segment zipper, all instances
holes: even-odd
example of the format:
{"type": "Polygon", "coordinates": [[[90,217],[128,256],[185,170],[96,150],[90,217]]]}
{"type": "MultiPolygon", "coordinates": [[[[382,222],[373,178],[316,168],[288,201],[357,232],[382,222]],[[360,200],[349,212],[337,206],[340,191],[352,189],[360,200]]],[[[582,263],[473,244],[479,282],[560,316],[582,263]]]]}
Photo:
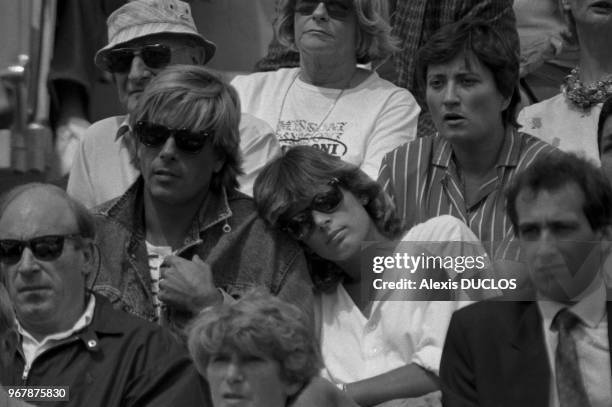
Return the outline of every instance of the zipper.
{"type": "Polygon", "coordinates": [[[60,341],[49,348],[44,350],[44,351],[34,357],[30,363],[28,364],[21,348],[18,350],[20,354],[24,361],[24,368],[22,374],[22,386],[27,385],[27,381],[29,377],[29,374],[35,361],[43,355],[56,348],[63,345],[79,340],[79,337],[73,337],[75,336],[60,341]]]}

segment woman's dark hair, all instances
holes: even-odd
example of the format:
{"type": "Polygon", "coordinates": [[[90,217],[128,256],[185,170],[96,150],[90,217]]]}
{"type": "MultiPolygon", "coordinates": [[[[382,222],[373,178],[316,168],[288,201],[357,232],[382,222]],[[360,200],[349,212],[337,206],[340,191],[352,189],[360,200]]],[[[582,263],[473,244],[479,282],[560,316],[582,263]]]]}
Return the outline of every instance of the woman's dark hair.
{"type": "Polygon", "coordinates": [[[602,141],[603,133],[603,129],[606,121],[612,114],[612,96],[606,99],[603,104],[598,120],[597,135],[597,139],[598,151],[601,156],[602,141]]]}
{"type": "Polygon", "coordinates": [[[503,34],[491,22],[475,19],[466,19],[443,27],[432,36],[418,52],[416,70],[417,82],[421,92],[425,93],[428,69],[433,65],[447,64],[461,54],[465,58],[466,66],[470,67],[470,59],[475,58],[492,73],[497,89],[506,98],[510,98],[509,106],[502,113],[502,119],[505,125],[519,126],[516,121],[517,107],[520,101],[520,95],[518,87],[519,73],[519,50],[515,48],[509,38],[503,34]]]}

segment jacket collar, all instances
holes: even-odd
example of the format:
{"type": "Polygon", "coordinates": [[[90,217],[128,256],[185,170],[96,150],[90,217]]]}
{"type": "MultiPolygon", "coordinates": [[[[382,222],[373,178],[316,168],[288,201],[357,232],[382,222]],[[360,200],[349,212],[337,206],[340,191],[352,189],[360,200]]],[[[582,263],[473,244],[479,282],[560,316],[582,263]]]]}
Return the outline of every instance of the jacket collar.
{"type": "MultiPolygon", "coordinates": [[[[88,310],[84,313],[90,313],[91,320],[86,322],[86,325],[73,332],[70,336],[57,341],[47,348],[43,353],[58,346],[71,342],[77,341],[81,341],[86,349],[91,352],[100,352],[99,337],[109,335],[121,335],[122,331],[117,324],[113,323],[112,313],[115,312],[110,303],[106,298],[100,295],[91,293],[92,296],[88,302],[88,310]]],[[[21,354],[21,346],[16,351],[21,354]]]]}
{"type": "Polygon", "coordinates": [[[117,116],[116,118],[118,127],[115,136],[115,141],[119,141],[121,139],[130,131],[129,120],[129,115],[124,115],[126,116],[117,116]]]}
{"type": "Polygon", "coordinates": [[[86,349],[91,352],[100,352],[99,337],[109,335],[121,335],[123,331],[119,327],[118,325],[113,323],[111,314],[116,311],[114,311],[109,301],[103,296],[96,294],[91,294],[95,296],[96,304],[93,318],[90,324],[79,332],[76,332],[75,336],[84,344],[86,349]]]}
{"type": "Polygon", "coordinates": [[[96,299],[96,305],[93,318],[89,326],[94,331],[100,334],[118,334],[124,331],[114,323],[114,321],[111,315],[112,313],[117,312],[112,306],[112,305],[108,299],[100,294],[92,293],[96,299]]]}
{"type": "MultiPolygon", "coordinates": [[[[141,175],[124,194],[112,203],[106,209],[102,210],[102,214],[114,219],[141,239],[145,239],[144,210],[144,181],[141,175]]],[[[228,202],[238,193],[236,191],[232,191],[228,194],[224,187],[219,193],[209,192],[194,221],[189,231],[188,240],[197,240],[201,234],[211,227],[221,222],[226,221],[233,215],[228,202]]]]}

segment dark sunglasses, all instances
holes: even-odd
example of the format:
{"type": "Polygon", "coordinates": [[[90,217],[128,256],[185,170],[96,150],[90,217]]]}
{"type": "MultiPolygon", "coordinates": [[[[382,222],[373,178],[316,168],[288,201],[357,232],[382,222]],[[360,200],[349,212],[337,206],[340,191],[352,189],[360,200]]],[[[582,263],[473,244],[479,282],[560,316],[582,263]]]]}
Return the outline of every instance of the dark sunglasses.
{"type": "Polygon", "coordinates": [[[26,241],[21,240],[5,239],[0,240],[0,262],[9,265],[17,264],[20,260],[24,250],[27,246],[36,258],[43,261],[53,261],[60,257],[63,251],[65,239],[77,239],[81,236],[77,234],[68,234],[66,235],[50,235],[37,237],[26,241]]]}
{"type": "Polygon", "coordinates": [[[140,56],[147,67],[154,69],[160,69],[165,67],[171,62],[172,54],[172,49],[166,45],[158,44],[152,44],[140,47],[120,48],[114,48],[104,54],[102,61],[105,70],[114,73],[126,73],[131,69],[132,61],[135,56],[140,56]]]}
{"type": "Polygon", "coordinates": [[[169,137],[173,137],[177,148],[182,151],[189,154],[196,154],[200,152],[205,145],[207,138],[213,133],[208,131],[194,132],[184,128],[178,129],[169,128],[162,125],[144,121],[138,121],[134,128],[134,132],[141,143],[148,147],[156,148],[162,146],[169,137]]]}
{"type": "Polygon", "coordinates": [[[346,0],[326,0],[322,1],[310,0],[298,0],[295,7],[296,12],[303,15],[312,15],[319,5],[320,3],[324,3],[328,15],[334,19],[345,19],[351,15],[353,8],[352,1],[346,0]]]}
{"type": "Polygon", "coordinates": [[[333,178],[328,184],[328,188],[326,191],[316,194],[311,201],[310,205],[285,221],[281,222],[281,229],[285,231],[298,240],[302,240],[308,237],[312,232],[315,226],[312,214],[313,210],[324,213],[332,213],[337,210],[343,199],[343,194],[339,186],[339,179],[333,178]]]}

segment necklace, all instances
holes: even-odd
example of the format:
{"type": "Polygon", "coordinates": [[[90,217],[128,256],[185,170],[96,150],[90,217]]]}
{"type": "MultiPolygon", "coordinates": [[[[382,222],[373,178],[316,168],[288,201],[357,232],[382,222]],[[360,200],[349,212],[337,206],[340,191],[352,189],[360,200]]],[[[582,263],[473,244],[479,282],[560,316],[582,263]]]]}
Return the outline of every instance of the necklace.
{"type": "Polygon", "coordinates": [[[566,76],[564,83],[561,88],[565,97],[575,105],[581,109],[586,110],[596,104],[603,102],[608,96],[612,95],[612,75],[608,75],[603,78],[588,85],[586,85],[579,79],[580,67],[575,67],[568,76],[566,76]]]}
{"type": "MultiPolygon", "coordinates": [[[[305,137],[309,137],[317,133],[328,118],[331,114],[340,98],[344,94],[345,90],[349,88],[358,70],[356,69],[351,76],[346,86],[347,87],[342,88],[341,90],[335,98],[331,106],[313,131],[307,133],[305,137]]],[[[295,83],[300,73],[299,69],[292,79],[290,84],[284,94],[281,104],[280,110],[278,116],[277,123],[275,131],[278,136],[280,127],[282,116],[285,106],[286,100],[288,96],[290,90],[295,83]]]]}

